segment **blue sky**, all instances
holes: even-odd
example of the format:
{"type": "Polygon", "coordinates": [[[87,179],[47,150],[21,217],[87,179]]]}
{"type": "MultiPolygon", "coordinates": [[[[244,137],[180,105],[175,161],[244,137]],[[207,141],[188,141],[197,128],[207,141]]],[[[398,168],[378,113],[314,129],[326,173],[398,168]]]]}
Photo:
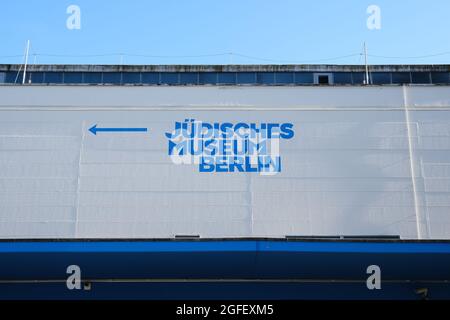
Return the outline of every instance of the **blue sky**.
{"type": "Polygon", "coordinates": [[[307,0],[147,0],[44,0],[36,1],[16,0],[2,2],[0,13],[0,63],[21,63],[22,57],[9,57],[23,54],[26,40],[30,38],[32,45],[31,54],[38,53],[36,63],[44,63],[165,64],[215,64],[306,63],[357,64],[363,61],[359,55],[363,42],[367,40],[371,64],[396,63],[417,64],[450,63],[450,0],[307,0]],[[373,3],[381,8],[381,30],[369,30],[366,25],[367,17],[366,8],[373,3]],[[81,8],[81,30],[66,29],[67,7],[73,3],[81,8]],[[438,56],[423,58],[406,58],[446,53],[438,56]],[[353,55],[348,58],[321,60],[349,55],[353,55]],[[401,57],[405,58],[383,58],[374,56],[401,57]],[[119,53],[125,54],[121,59],[119,53]]]}

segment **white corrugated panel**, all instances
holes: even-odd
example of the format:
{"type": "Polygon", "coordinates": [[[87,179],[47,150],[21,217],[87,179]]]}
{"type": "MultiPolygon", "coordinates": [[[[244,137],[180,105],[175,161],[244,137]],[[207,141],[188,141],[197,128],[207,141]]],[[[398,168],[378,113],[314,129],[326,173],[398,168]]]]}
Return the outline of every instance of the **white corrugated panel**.
{"type": "Polygon", "coordinates": [[[409,239],[450,239],[450,91],[448,87],[208,87],[2,86],[0,93],[0,238],[164,238],[179,235],[199,235],[203,237],[259,237],[359,235],[397,235],[409,239]],[[294,125],[295,138],[280,140],[281,173],[272,175],[244,172],[210,173],[200,172],[196,164],[175,165],[168,154],[168,140],[165,134],[173,130],[176,122],[192,119],[208,123],[290,123],[294,125]],[[92,134],[89,130],[95,123],[100,128],[149,128],[147,133],[112,132],[92,134]]]}

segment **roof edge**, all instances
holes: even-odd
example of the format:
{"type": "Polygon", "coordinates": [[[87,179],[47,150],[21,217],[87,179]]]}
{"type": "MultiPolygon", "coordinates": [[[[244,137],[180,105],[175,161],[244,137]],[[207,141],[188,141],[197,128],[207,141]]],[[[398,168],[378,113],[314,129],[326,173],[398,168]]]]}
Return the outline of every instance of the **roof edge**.
{"type": "MultiPolygon", "coordinates": [[[[62,72],[60,71],[69,72],[365,72],[365,65],[301,65],[254,65],[92,65],[84,64],[80,65],[76,64],[40,64],[38,65],[28,65],[27,70],[33,72],[62,72]]],[[[450,72],[450,64],[441,64],[439,65],[370,65],[370,72],[450,72]]],[[[22,65],[18,64],[0,64],[0,72],[17,71],[21,69],[22,65]]]]}

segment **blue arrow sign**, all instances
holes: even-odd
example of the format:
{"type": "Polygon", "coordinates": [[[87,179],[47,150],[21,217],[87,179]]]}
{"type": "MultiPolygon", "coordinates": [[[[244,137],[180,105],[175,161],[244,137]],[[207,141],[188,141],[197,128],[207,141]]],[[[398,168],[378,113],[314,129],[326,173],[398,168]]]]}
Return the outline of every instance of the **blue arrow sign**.
{"type": "Polygon", "coordinates": [[[98,133],[96,132],[120,132],[118,133],[131,132],[135,133],[138,132],[146,132],[149,130],[146,128],[98,128],[96,123],[96,125],[95,125],[89,129],[90,132],[95,135],[98,133]]]}

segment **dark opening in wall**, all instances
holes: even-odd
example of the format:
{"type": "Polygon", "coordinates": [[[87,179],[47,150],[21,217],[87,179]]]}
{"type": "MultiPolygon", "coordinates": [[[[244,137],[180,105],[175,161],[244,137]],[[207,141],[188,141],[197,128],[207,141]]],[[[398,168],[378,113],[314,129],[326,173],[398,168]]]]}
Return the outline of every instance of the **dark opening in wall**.
{"type": "Polygon", "coordinates": [[[328,75],[319,75],[318,78],[318,84],[321,85],[328,85],[330,84],[329,77],[328,75]]]}

